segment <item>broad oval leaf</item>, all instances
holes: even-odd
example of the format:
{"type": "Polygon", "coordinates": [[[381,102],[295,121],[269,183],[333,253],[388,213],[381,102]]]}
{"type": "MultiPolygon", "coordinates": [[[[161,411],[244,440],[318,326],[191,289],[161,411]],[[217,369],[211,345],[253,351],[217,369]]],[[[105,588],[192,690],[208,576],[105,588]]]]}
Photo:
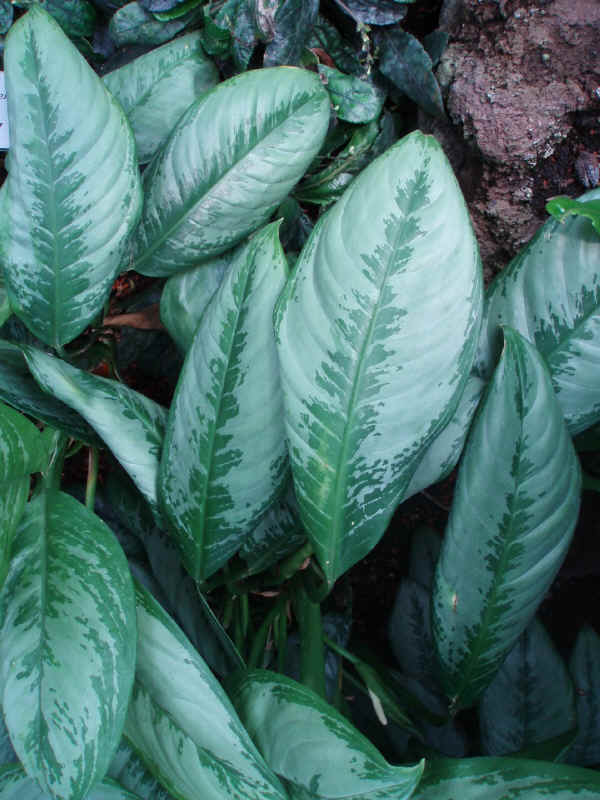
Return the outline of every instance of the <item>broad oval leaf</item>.
{"type": "Polygon", "coordinates": [[[276,68],[251,71],[224,82],[191,106],[181,119],[164,148],[144,175],[145,203],[141,222],[134,240],[133,268],[147,275],[168,275],[191,268],[201,261],[226,251],[267,220],[301,177],[320,148],[326,134],[329,118],[329,100],[317,77],[311,73],[297,68],[276,68]]]}
{"type": "Polygon", "coordinates": [[[134,593],[126,559],[112,532],[97,516],[68,495],[52,491],[39,494],[27,507],[13,545],[13,556],[0,601],[0,617],[3,622],[0,637],[1,703],[13,745],[28,774],[54,797],[79,800],[104,776],[121,737],[134,675],[136,626],[134,593]]]}
{"type": "Polygon", "coordinates": [[[167,410],[143,395],[118,382],[91,375],[47,354],[33,348],[24,348],[25,357],[32,373],[42,389],[80,413],[99,435],[128,473],[150,505],[153,512],[160,519],[157,503],[157,480],[160,455],[167,416],[167,410]]]}
{"type": "Polygon", "coordinates": [[[197,582],[209,577],[239,549],[243,540],[283,488],[289,475],[284,433],[279,370],[272,327],[273,308],[287,278],[287,265],[278,238],[278,222],[265,228],[239,249],[223,282],[203,314],[180,376],[170,411],[159,475],[159,491],[162,508],[171,525],[173,536],[179,545],[186,568],[197,582]]]}
{"type": "MultiPolygon", "coordinates": [[[[27,776],[20,764],[0,767],[0,800],[52,800],[52,796],[42,789],[37,781],[27,776]]],[[[111,780],[106,780],[95,786],[87,796],[85,800],[139,800],[139,796],[131,793],[111,780]]]]}
{"type": "Polygon", "coordinates": [[[9,225],[3,241],[5,275],[11,306],[30,330],[44,342],[58,348],[74,339],[102,309],[120,265],[130,233],[138,219],[142,200],[133,136],[121,108],[54,20],[37,4],[13,26],[8,34],[4,58],[11,143],[7,206],[9,225]]]}
{"type": "Polygon", "coordinates": [[[231,261],[232,254],[228,253],[193,269],[174,275],[166,281],[161,297],[160,306],[160,316],[163,323],[181,350],[185,353],[191,345],[197,326],[206,307],[223,280],[224,275],[231,261]]]}
{"type": "MultiPolygon", "coordinates": [[[[491,374],[502,346],[501,327],[507,325],[514,328],[535,345],[548,364],[554,388],[571,434],[575,435],[600,420],[600,372],[597,367],[600,356],[600,240],[589,219],[581,217],[570,217],[561,223],[554,219],[548,220],[529,243],[498,276],[486,292],[485,313],[477,361],[478,372],[485,378],[491,374]]],[[[600,199],[600,188],[584,194],[580,200],[600,199]]]]}
{"type": "Polygon", "coordinates": [[[366,123],[376,119],[381,112],[385,98],[385,91],[371,82],[352,75],[347,75],[334,68],[319,63],[318,70],[323,79],[332,102],[337,117],[342,120],[353,123],[366,123]]]}
{"type": "Polygon", "coordinates": [[[152,14],[144,9],[139,2],[129,2],[117,10],[110,19],[108,30],[111,38],[119,48],[129,44],[148,46],[160,45],[168,41],[185,29],[188,24],[198,18],[199,14],[194,10],[180,18],[165,22],[160,21],[152,14]]]}
{"type": "Polygon", "coordinates": [[[91,445],[101,444],[101,440],[83,418],[68,406],[44,392],[38,385],[28,369],[25,357],[20,347],[10,342],[0,340],[0,399],[17,409],[58,429],[79,440],[91,445]]]}
{"type": "Polygon", "coordinates": [[[577,735],[567,756],[568,761],[581,765],[597,765],[600,761],[600,638],[594,629],[587,625],[578,634],[569,664],[570,673],[575,686],[578,729],[577,735]]]}
{"type": "Polygon", "coordinates": [[[336,710],[308,688],[285,676],[262,670],[254,670],[239,675],[229,686],[230,696],[245,726],[272,770],[287,780],[292,798],[360,798],[373,795],[380,799],[402,800],[412,794],[422,775],[424,762],[411,766],[391,766],[373,745],[336,710]]]}
{"type": "Polygon", "coordinates": [[[562,562],[569,545],[579,510],[581,480],[579,464],[544,362],[533,346],[516,332],[506,328],[504,351],[469,437],[459,473],[453,504],[437,566],[433,597],[433,621],[435,645],[440,662],[442,684],[454,708],[471,705],[491,681],[501,663],[535,613],[562,562]]]}
{"type": "Polygon", "coordinates": [[[482,748],[485,755],[503,755],[517,752],[560,736],[576,729],[575,694],[567,668],[543,626],[535,617],[508,655],[495,677],[482,696],[479,708],[480,732],[482,748]]]}
{"type": "Polygon", "coordinates": [[[380,539],[396,506],[403,495],[425,449],[451,418],[468,376],[478,335],[482,285],[478,251],[465,205],[451,169],[436,140],[415,132],[388,150],[360,174],[331,211],[320,220],[302,252],[276,311],[276,329],[284,394],[286,426],[295,485],[303,522],[329,584],[368,552],[380,539]]]}
{"type": "Polygon", "coordinates": [[[441,759],[429,761],[420,785],[413,800],[443,800],[456,797],[462,800],[505,800],[512,797],[521,800],[540,800],[545,797],[557,800],[573,800],[576,796],[590,800],[600,796],[600,774],[596,771],[539,761],[514,758],[488,758],[441,759]]]}
{"type": "Polygon", "coordinates": [[[232,705],[219,683],[176,625],[152,598],[138,586],[136,590],[138,622],[138,656],[135,685],[124,731],[126,737],[152,773],[177,800],[265,800],[286,800],[286,795],[278,779],[267,767],[238,718],[232,705]]]}
{"type": "Polygon", "coordinates": [[[147,163],[160,148],[183,113],[201,94],[216,85],[219,79],[218,72],[212,61],[205,56],[200,43],[200,34],[196,32],[178,38],[173,41],[139,57],[104,76],[103,81],[105,85],[122,106],[132,127],[137,147],[137,155],[139,163],[147,163]]]}

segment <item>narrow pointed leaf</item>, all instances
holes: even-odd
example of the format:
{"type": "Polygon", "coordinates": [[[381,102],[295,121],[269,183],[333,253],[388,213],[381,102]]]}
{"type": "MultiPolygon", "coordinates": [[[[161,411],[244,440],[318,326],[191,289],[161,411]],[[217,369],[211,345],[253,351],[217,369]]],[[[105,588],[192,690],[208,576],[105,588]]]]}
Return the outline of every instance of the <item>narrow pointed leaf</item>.
{"type": "MultiPolygon", "coordinates": [[[[582,217],[569,217],[563,224],[553,219],[546,222],[530,242],[487,289],[484,321],[476,368],[483,377],[490,377],[502,346],[501,326],[509,324],[535,345],[548,364],[554,388],[571,434],[575,435],[600,420],[600,371],[596,368],[600,357],[600,240],[590,221],[582,217]]],[[[600,188],[582,195],[582,201],[600,198],[600,188]]]]}
{"type": "Polygon", "coordinates": [[[290,784],[293,798],[361,798],[367,796],[402,800],[412,794],[423,772],[423,763],[413,766],[391,767],[371,743],[328,703],[306,687],[282,675],[260,670],[254,670],[240,675],[230,686],[230,695],[243,723],[271,768],[290,784]]]}
{"type": "Polygon", "coordinates": [[[161,153],[146,172],[144,183],[146,196],[142,220],[135,237],[133,258],[136,270],[148,275],[170,275],[197,265],[200,261],[225,252],[266,221],[302,176],[323,142],[329,121],[329,103],[327,95],[316,76],[304,70],[282,68],[251,71],[224,82],[192,105],[179,122],[161,153]]]}
{"type": "MultiPolygon", "coordinates": [[[[0,800],[52,800],[51,796],[41,788],[37,782],[28,776],[20,765],[11,765],[0,768],[0,800]]],[[[106,779],[94,787],[87,796],[85,800],[140,800],[139,796],[131,793],[110,779],[106,779]]]]}
{"type": "Polygon", "coordinates": [[[4,56],[11,144],[7,207],[9,226],[3,242],[5,275],[12,308],[34,334],[46,343],[58,348],[76,337],[102,309],[121,261],[129,234],[138,219],[141,206],[141,191],[133,138],[124,113],[55,21],[37,4],[10,29],[4,56]]]}
{"type": "Polygon", "coordinates": [[[148,53],[109,73],[103,77],[104,84],[122,106],[132,127],[137,147],[137,155],[139,163],[147,163],[162,145],[181,116],[201,94],[217,84],[219,76],[215,65],[205,55],[200,43],[200,34],[196,32],[183,36],[148,53]]]}
{"type": "Polygon", "coordinates": [[[458,405],[454,414],[446,426],[426,450],[413,476],[404,496],[405,500],[422,491],[428,487],[443,480],[450,474],[457,464],[464,448],[470,426],[485,386],[485,381],[474,375],[470,375],[458,405]]]}
{"type": "Polygon", "coordinates": [[[559,751],[564,748],[564,743],[558,740],[564,734],[575,729],[577,722],[575,708],[575,694],[567,668],[541,623],[535,617],[506,658],[496,676],[483,695],[479,707],[480,732],[483,753],[487,755],[503,755],[517,752],[557,737],[559,751]]]}
{"type": "Polygon", "coordinates": [[[164,408],[141,394],[118,382],[98,377],[77,369],[62,361],[32,348],[26,348],[25,354],[29,367],[39,385],[47,392],[80,413],[98,434],[120,462],[149,503],[154,513],[158,514],[156,492],[159,461],[167,415],[164,408]]]}
{"type": "Polygon", "coordinates": [[[436,140],[415,132],[374,160],[354,181],[334,208],[320,220],[301,254],[275,315],[284,396],[286,423],[295,486],[304,524],[329,584],[362,557],[379,541],[395,508],[404,493],[426,447],[449,420],[455,408],[470,370],[478,330],[482,287],[477,247],[462,196],[448,162],[436,140]]]}
{"type": "Polygon", "coordinates": [[[186,353],[191,345],[193,337],[203,312],[222,281],[226,270],[232,260],[229,253],[190,270],[176,274],[167,280],[162,293],[160,304],[160,315],[163,323],[181,350],[186,353]]]}
{"type": "Polygon", "coordinates": [[[600,636],[589,626],[585,626],[578,635],[569,665],[570,673],[575,687],[578,729],[577,735],[567,757],[570,762],[583,766],[600,764],[600,636]]]}
{"type": "Polygon", "coordinates": [[[20,347],[12,343],[0,340],[0,399],[17,409],[54,427],[87,444],[98,445],[101,441],[92,428],[86,423],[84,419],[67,405],[49,395],[40,388],[28,369],[24,355],[20,347]]]}
{"type": "Polygon", "coordinates": [[[126,737],[152,773],[177,800],[266,800],[285,800],[285,794],[278,780],[264,762],[238,718],[234,709],[222,688],[182,633],[168,616],[146,592],[137,587],[138,638],[138,661],[135,685],[125,728],[126,737]]]}
{"type": "Polygon", "coordinates": [[[505,657],[535,613],[562,562],[569,545],[579,509],[581,480],[579,464],[542,357],[515,331],[505,329],[505,349],[467,443],[455,492],[455,497],[437,567],[433,598],[434,639],[440,663],[442,684],[454,707],[470,706],[491,681],[505,657]]]}
{"type": "Polygon", "coordinates": [[[513,797],[522,800],[540,800],[544,798],[554,798],[558,800],[572,800],[575,796],[587,800],[600,797],[600,774],[596,771],[539,761],[508,758],[489,758],[440,759],[428,762],[421,784],[413,796],[415,800],[439,800],[456,797],[462,800],[505,800],[513,797]]]}
{"type": "Polygon", "coordinates": [[[134,675],[135,653],[135,617],[133,588],[127,562],[113,534],[100,519],[70,496],[55,492],[42,493],[29,503],[15,539],[13,557],[0,602],[0,617],[3,621],[0,638],[1,698],[4,715],[14,747],[29,776],[35,778],[48,793],[63,800],[80,800],[104,775],[120,739],[134,675]]]}
{"type": "Polygon", "coordinates": [[[273,308],[287,277],[287,265],[278,238],[278,222],[266,227],[238,251],[224,280],[202,317],[182,371],[171,407],[159,477],[159,488],[162,507],[181,550],[185,566],[195,580],[200,581],[210,576],[238,550],[243,540],[284,487],[289,474],[284,435],[279,370],[272,327],[273,308]]]}

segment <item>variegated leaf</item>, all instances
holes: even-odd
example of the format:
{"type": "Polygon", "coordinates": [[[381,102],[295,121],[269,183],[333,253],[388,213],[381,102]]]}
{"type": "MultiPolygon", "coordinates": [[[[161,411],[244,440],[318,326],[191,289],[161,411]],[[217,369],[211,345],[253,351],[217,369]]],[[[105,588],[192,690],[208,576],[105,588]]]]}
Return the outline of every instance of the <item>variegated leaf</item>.
{"type": "Polygon", "coordinates": [[[167,413],[163,407],[141,394],[118,382],[95,376],[73,367],[65,362],[33,348],[24,348],[24,353],[31,372],[42,389],[79,413],[99,435],[128,473],[150,505],[153,512],[160,518],[157,505],[157,477],[167,413]]]}
{"type": "Polygon", "coordinates": [[[404,800],[412,795],[422,775],[424,762],[411,766],[391,766],[368,740],[328,703],[306,687],[282,675],[262,670],[254,670],[235,676],[230,685],[230,694],[242,721],[272,770],[288,781],[290,796],[296,800],[318,800],[322,798],[343,798],[364,800],[368,797],[380,800],[404,800]]]}
{"type": "Polygon", "coordinates": [[[123,737],[108,771],[108,775],[141,800],[172,800],[172,796],[164,789],[145,767],[143,763],[123,737]]]}
{"type": "MultiPolygon", "coordinates": [[[[41,788],[37,782],[28,776],[20,765],[0,766],[0,800],[51,800],[51,796],[41,788]]],[[[131,793],[111,780],[106,780],[96,786],[87,796],[86,800],[139,800],[138,796],[131,793]]]]}
{"type": "Polygon", "coordinates": [[[13,557],[0,601],[0,679],[1,703],[12,743],[29,776],[35,778],[52,797],[62,800],[81,800],[103,777],[120,740],[134,675],[136,634],[134,594],[126,560],[112,532],[93,513],[68,495],[53,491],[40,493],[27,507],[15,540],[13,557]]]}
{"type": "Polygon", "coordinates": [[[578,730],[575,740],[567,756],[568,761],[583,766],[600,764],[600,637],[591,626],[586,624],[578,634],[569,664],[570,673],[575,687],[578,730]]]}
{"type": "Polygon", "coordinates": [[[17,21],[8,33],[4,58],[11,146],[6,209],[9,221],[3,241],[4,267],[11,308],[40,340],[58,348],[74,339],[102,309],[120,265],[128,237],[139,217],[142,197],[133,136],[123,112],[91,68],[48,13],[37,3],[17,21]]]}
{"type": "Polygon", "coordinates": [[[505,329],[505,348],[470,435],[460,469],[453,504],[437,566],[433,596],[434,640],[440,663],[442,684],[454,708],[471,705],[489,684],[518,637],[531,620],[557,572],[568,549],[579,510],[581,481],[579,464],[544,362],[533,346],[511,329],[505,329]]]}
{"type": "MultiPolygon", "coordinates": [[[[535,345],[548,364],[554,388],[571,434],[575,435],[600,420],[600,371],[597,366],[600,359],[600,240],[589,219],[581,217],[570,217],[562,223],[554,219],[548,220],[532,240],[497,277],[486,292],[485,314],[476,367],[482,376],[490,377],[502,346],[502,326],[510,325],[535,345]]],[[[584,194],[582,200],[600,199],[600,188],[584,194]]]]}
{"type": "Polygon", "coordinates": [[[193,104],[180,120],[164,148],[144,175],[145,201],[142,219],[134,241],[133,267],[144,274],[167,276],[190,268],[229,249],[265,222],[302,176],[322,144],[329,123],[329,100],[316,75],[298,68],[275,68],[250,71],[225,81],[193,104]]]}
{"type": "Polygon", "coordinates": [[[378,543],[426,448],[451,418],[467,380],[477,342],[482,296],[482,281],[476,242],[456,179],[437,141],[416,131],[375,159],[354,181],[332,210],[319,221],[301,254],[278,307],[276,325],[284,395],[287,432],[296,491],[303,520],[319,562],[330,584],[378,543]]]}
{"type": "Polygon", "coordinates": [[[204,92],[215,86],[219,79],[218,70],[210,59],[205,55],[200,43],[200,32],[195,32],[180,37],[137,58],[105,75],[103,79],[104,84],[123,107],[134,133],[137,149],[137,155],[139,163],[147,163],[160,148],[183,113],[204,92]]]}
{"type": "Polygon", "coordinates": [[[210,576],[238,550],[243,540],[285,485],[288,474],[278,362],[272,327],[273,308],[287,277],[287,265],[278,237],[278,223],[273,223],[258,233],[238,251],[224,280],[203,315],[182,370],[170,410],[159,477],[161,506],[181,550],[185,566],[195,580],[200,581],[210,576]]]}
{"type": "Polygon", "coordinates": [[[221,686],[212,675],[200,657],[171,619],[145,591],[138,587],[136,591],[138,622],[138,657],[135,684],[124,733],[151,772],[177,800],[266,800],[286,800],[286,795],[276,776],[271,772],[254,746],[221,686]]]}

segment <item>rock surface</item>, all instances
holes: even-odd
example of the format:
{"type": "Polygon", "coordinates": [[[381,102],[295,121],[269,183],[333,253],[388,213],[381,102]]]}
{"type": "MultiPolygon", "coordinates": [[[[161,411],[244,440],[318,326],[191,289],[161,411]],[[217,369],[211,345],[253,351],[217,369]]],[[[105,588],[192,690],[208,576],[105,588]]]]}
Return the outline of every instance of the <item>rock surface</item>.
{"type": "Polygon", "coordinates": [[[503,267],[545,219],[545,200],[557,194],[579,195],[584,189],[584,180],[596,173],[582,169],[600,148],[600,0],[459,0],[447,1],[442,20],[451,37],[437,72],[445,96],[449,122],[428,121],[428,128],[441,139],[459,177],[468,202],[480,244],[487,279],[503,267]],[[582,154],[577,171],[574,166],[582,154]]]}

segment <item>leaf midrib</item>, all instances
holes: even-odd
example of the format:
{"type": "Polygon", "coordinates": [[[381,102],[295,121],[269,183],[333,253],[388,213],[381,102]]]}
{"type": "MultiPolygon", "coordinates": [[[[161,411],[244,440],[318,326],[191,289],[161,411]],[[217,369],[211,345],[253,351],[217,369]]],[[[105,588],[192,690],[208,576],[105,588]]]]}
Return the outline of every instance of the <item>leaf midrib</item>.
{"type": "MultiPolygon", "coordinates": [[[[208,186],[199,198],[182,205],[181,211],[176,217],[175,221],[165,229],[159,237],[148,247],[144,251],[142,255],[135,260],[131,268],[135,270],[146,261],[165,243],[196,207],[200,205],[211,192],[228,178],[228,177],[248,155],[266,143],[269,137],[290,120],[296,114],[315,99],[317,93],[314,93],[296,107],[280,122],[272,128],[260,139],[255,142],[251,148],[242,153],[215,182],[208,186]]],[[[308,90],[302,93],[306,94],[308,90]]]]}

